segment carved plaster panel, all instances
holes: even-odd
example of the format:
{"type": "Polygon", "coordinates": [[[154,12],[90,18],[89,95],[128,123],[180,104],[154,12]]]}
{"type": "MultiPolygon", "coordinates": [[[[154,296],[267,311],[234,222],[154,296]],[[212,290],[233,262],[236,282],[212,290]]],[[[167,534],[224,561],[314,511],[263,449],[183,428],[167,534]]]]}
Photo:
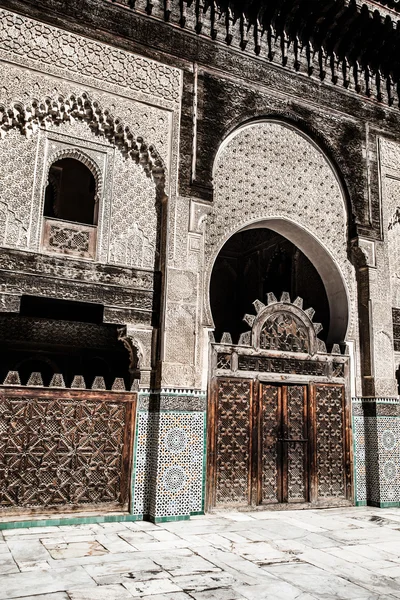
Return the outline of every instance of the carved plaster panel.
{"type": "Polygon", "coordinates": [[[379,155],[381,167],[387,169],[392,170],[399,173],[400,169],[400,157],[399,144],[393,141],[383,138],[379,138],[379,155]]]}
{"type": "Polygon", "coordinates": [[[275,216],[290,219],[309,230],[328,248],[341,258],[346,255],[346,213],[342,191],[332,168],[320,150],[298,132],[287,126],[272,122],[262,122],[240,129],[221,150],[217,158],[214,175],[215,199],[212,213],[208,219],[206,252],[209,256],[220,246],[222,238],[237,230],[240,225],[275,216]]]}
{"type": "Polygon", "coordinates": [[[197,274],[187,271],[172,269],[168,269],[168,297],[171,302],[197,303],[197,274]]]}
{"type": "Polygon", "coordinates": [[[382,177],[382,207],[383,221],[382,225],[385,238],[387,242],[387,249],[389,261],[389,268],[392,296],[392,305],[395,307],[400,307],[400,174],[400,144],[381,138],[379,140],[379,155],[382,177]]]}
{"type": "Polygon", "coordinates": [[[214,259],[225,241],[238,230],[264,220],[275,219],[293,223],[315,238],[332,257],[346,283],[351,302],[349,336],[355,336],[357,331],[355,298],[356,294],[354,269],[347,257],[347,217],[343,192],[332,167],[320,149],[301,133],[289,126],[274,122],[258,122],[240,129],[227,140],[217,155],[214,172],[214,200],[212,212],[207,219],[205,238],[206,242],[205,255],[208,281],[210,276],[214,259]]]}
{"type": "Polygon", "coordinates": [[[193,388],[195,385],[195,369],[192,365],[169,363],[164,361],[162,371],[162,385],[166,387],[176,387],[176,382],[186,382],[188,387],[192,386],[193,388]]]}
{"type": "Polygon", "coordinates": [[[141,328],[136,325],[128,324],[126,330],[126,337],[130,339],[133,346],[137,349],[139,357],[139,368],[147,370],[151,369],[152,363],[152,354],[154,331],[153,329],[141,328]]]}
{"type": "Polygon", "coordinates": [[[28,244],[28,238],[35,171],[36,147],[37,141],[22,137],[19,131],[13,130],[6,139],[0,142],[0,162],[1,166],[0,187],[0,246],[26,248],[28,244]]]}
{"type": "Polygon", "coordinates": [[[202,245],[202,235],[198,234],[190,233],[188,237],[187,262],[187,268],[195,272],[199,272],[201,268],[202,254],[201,255],[202,245]]]}
{"type": "Polygon", "coordinates": [[[108,45],[94,41],[10,12],[2,9],[0,13],[0,46],[3,50],[2,57],[11,62],[19,63],[26,67],[37,68],[53,75],[83,82],[95,88],[100,87],[120,95],[122,91],[147,101],[157,99],[172,104],[180,103],[181,75],[180,70],[108,45]]]}
{"type": "Polygon", "coordinates": [[[370,240],[359,237],[358,240],[358,244],[362,251],[365,257],[367,266],[376,267],[376,255],[375,242],[372,240],[370,240]]]}
{"type": "MultiPolygon", "coordinates": [[[[1,62],[2,55],[0,50],[0,80],[3,84],[0,88],[0,106],[7,110],[12,106],[16,105],[24,107],[30,105],[33,101],[39,104],[43,103],[47,100],[62,105],[69,97],[81,98],[85,93],[91,103],[97,103],[100,108],[107,111],[110,116],[128,126],[133,138],[143,138],[146,143],[154,146],[167,168],[170,161],[170,140],[172,124],[172,117],[171,112],[159,107],[148,105],[119,95],[114,95],[104,92],[101,88],[93,90],[84,86],[81,79],[73,83],[67,80],[68,73],[64,73],[64,80],[55,79],[46,73],[29,72],[16,65],[11,65],[5,62],[1,62]]],[[[90,136],[91,132],[89,127],[83,122],[81,137],[90,136]]],[[[51,119],[46,119],[43,124],[46,128],[51,127],[51,119]]],[[[56,127],[60,127],[60,122],[64,117],[58,119],[56,127]]]]}
{"type": "Polygon", "coordinates": [[[211,206],[209,202],[204,202],[197,200],[191,200],[190,207],[190,214],[189,231],[191,232],[198,233],[202,232],[205,222],[207,218],[211,211],[211,206]]]}
{"type": "Polygon", "coordinates": [[[165,329],[166,335],[165,362],[180,363],[184,365],[194,365],[195,349],[196,305],[184,304],[178,304],[170,302],[167,309],[165,329]]]}
{"type": "Polygon", "coordinates": [[[135,165],[130,158],[126,158],[118,151],[115,156],[113,179],[113,198],[110,227],[110,238],[109,261],[113,263],[140,268],[155,269],[157,241],[159,231],[159,204],[156,199],[156,188],[151,178],[147,176],[139,166],[135,165]]]}
{"type": "Polygon", "coordinates": [[[387,176],[384,182],[384,191],[387,209],[388,220],[387,233],[387,241],[389,258],[391,286],[392,290],[392,303],[394,307],[400,307],[400,223],[397,216],[400,212],[400,180],[389,179],[387,176]]]}

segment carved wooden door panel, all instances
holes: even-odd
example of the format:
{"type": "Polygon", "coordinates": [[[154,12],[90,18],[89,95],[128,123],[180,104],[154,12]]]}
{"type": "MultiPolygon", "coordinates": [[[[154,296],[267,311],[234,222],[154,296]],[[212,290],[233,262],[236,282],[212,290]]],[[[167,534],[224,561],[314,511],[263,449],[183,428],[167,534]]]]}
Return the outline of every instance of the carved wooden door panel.
{"type": "Polygon", "coordinates": [[[308,414],[308,401],[307,386],[301,385],[293,385],[282,388],[285,400],[283,410],[284,432],[287,436],[282,443],[283,444],[284,480],[284,492],[283,501],[292,502],[305,502],[309,501],[308,494],[309,481],[308,460],[309,445],[308,434],[309,427],[308,414]]]}
{"type": "Polygon", "coordinates": [[[349,441],[349,429],[346,425],[346,414],[344,386],[339,384],[256,384],[254,380],[233,378],[215,378],[210,433],[211,490],[209,498],[210,505],[268,505],[284,503],[312,503],[322,506],[333,506],[351,496],[349,441]]]}
{"type": "Polygon", "coordinates": [[[215,407],[215,425],[216,429],[215,452],[215,503],[220,504],[250,504],[251,457],[252,447],[251,431],[252,413],[252,382],[247,380],[221,379],[217,385],[217,401],[215,407]]]}
{"type": "Polygon", "coordinates": [[[14,514],[29,514],[43,508],[50,512],[62,512],[74,510],[125,510],[129,509],[131,467],[132,463],[136,400],[136,393],[51,388],[47,389],[16,386],[10,387],[2,386],[0,393],[0,510],[14,514]]]}
{"type": "Polygon", "coordinates": [[[258,503],[275,503],[279,502],[282,495],[282,482],[281,455],[277,440],[281,433],[282,397],[282,388],[275,385],[260,385],[259,422],[259,442],[258,471],[260,475],[258,477],[258,503]]]}
{"type": "Polygon", "coordinates": [[[315,414],[315,435],[316,443],[314,459],[315,463],[315,484],[317,497],[321,501],[344,498],[349,495],[347,490],[351,487],[349,463],[350,463],[349,450],[349,429],[346,425],[345,412],[345,398],[343,385],[329,384],[316,384],[313,390],[313,405],[312,409],[315,414]]]}
{"type": "Polygon", "coordinates": [[[307,386],[301,385],[280,386],[274,385],[261,385],[260,401],[261,425],[259,434],[260,460],[261,494],[259,498],[259,503],[288,502],[307,502],[309,486],[308,455],[308,403],[307,386]]]}

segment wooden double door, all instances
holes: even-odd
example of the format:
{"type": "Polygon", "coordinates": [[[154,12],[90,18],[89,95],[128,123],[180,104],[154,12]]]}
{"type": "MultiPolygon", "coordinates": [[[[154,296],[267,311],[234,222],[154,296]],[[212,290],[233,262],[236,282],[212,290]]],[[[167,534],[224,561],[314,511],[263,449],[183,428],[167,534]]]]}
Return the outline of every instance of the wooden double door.
{"type": "Polygon", "coordinates": [[[344,386],[339,384],[269,384],[251,380],[232,378],[216,378],[210,406],[209,473],[209,506],[222,505],[283,505],[294,503],[335,506],[349,498],[350,493],[349,464],[344,386]]]}

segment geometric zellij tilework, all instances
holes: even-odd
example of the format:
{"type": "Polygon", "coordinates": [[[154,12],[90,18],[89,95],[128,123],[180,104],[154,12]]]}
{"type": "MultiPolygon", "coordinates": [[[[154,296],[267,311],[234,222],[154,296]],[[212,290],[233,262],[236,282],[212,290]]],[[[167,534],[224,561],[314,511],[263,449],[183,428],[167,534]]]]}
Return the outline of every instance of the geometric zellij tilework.
{"type": "Polygon", "coordinates": [[[158,393],[143,391],[139,392],[132,490],[132,513],[158,522],[180,518],[189,518],[190,514],[198,514],[204,511],[205,456],[206,398],[205,393],[182,390],[162,390],[158,393]]]}
{"type": "Polygon", "coordinates": [[[400,402],[398,398],[356,398],[352,402],[355,480],[355,500],[358,505],[367,504],[377,506],[400,506],[400,402]]]}

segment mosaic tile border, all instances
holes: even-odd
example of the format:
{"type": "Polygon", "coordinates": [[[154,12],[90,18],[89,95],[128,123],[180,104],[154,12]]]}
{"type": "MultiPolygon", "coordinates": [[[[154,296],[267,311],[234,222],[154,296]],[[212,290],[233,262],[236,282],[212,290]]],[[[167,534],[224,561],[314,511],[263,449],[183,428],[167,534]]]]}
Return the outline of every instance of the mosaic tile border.
{"type": "Polygon", "coordinates": [[[207,397],[205,392],[181,389],[177,390],[163,389],[159,391],[141,389],[138,393],[138,410],[143,411],[165,411],[169,410],[174,411],[197,411],[201,412],[206,411],[207,405],[207,397]]]}
{"type": "Polygon", "coordinates": [[[352,406],[355,504],[359,506],[366,505],[381,507],[400,507],[400,398],[372,398],[353,398],[352,406]]]}
{"type": "Polygon", "coordinates": [[[174,389],[163,389],[159,391],[149,390],[139,390],[138,396],[132,489],[132,514],[143,514],[155,522],[188,518],[192,515],[204,514],[206,471],[206,392],[198,390],[174,389]]]}
{"type": "Polygon", "coordinates": [[[99,515],[80,517],[57,517],[45,519],[41,518],[36,519],[0,522],[0,531],[3,530],[38,527],[74,525],[101,523],[126,522],[131,522],[145,520],[145,516],[141,515],[125,514],[109,515],[99,515]]]}

